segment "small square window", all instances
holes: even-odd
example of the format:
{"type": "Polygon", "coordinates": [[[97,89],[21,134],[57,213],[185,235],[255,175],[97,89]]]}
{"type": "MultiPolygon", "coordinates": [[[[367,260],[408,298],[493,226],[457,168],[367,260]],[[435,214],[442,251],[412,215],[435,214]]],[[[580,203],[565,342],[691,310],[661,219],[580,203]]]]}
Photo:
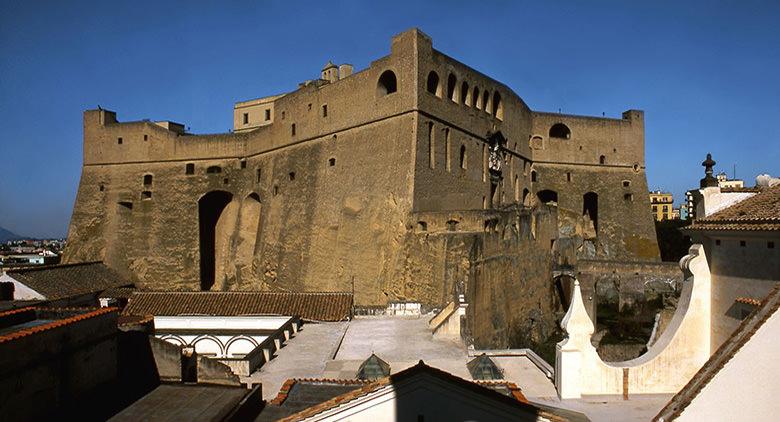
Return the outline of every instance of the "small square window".
{"type": "Polygon", "coordinates": [[[295,172],[290,172],[289,175],[289,180],[291,181],[295,180],[295,172]]]}
{"type": "Polygon", "coordinates": [[[145,200],[151,199],[152,196],[152,192],[148,191],[144,191],[145,192],[142,192],[141,197],[144,201],[145,200]]]}
{"type": "Polygon", "coordinates": [[[336,159],[334,158],[330,158],[329,161],[329,166],[335,166],[336,162],[336,159]]]}
{"type": "Polygon", "coordinates": [[[284,111],[282,111],[281,117],[283,121],[285,118],[286,112],[284,111]]]}
{"type": "Polygon", "coordinates": [[[767,248],[772,249],[776,248],[775,247],[775,243],[772,241],[768,241],[767,244],[767,248]]]}
{"type": "Polygon", "coordinates": [[[624,200],[627,201],[633,201],[633,194],[629,193],[625,194],[624,195],[624,200]]]}
{"type": "Polygon", "coordinates": [[[118,137],[117,140],[118,144],[123,144],[123,139],[122,137],[118,137]]]}
{"type": "Polygon", "coordinates": [[[715,241],[715,245],[718,246],[722,245],[721,244],[721,240],[720,239],[716,239],[715,241]]]}
{"type": "Polygon", "coordinates": [[[185,174],[190,175],[194,174],[194,171],[195,167],[193,163],[187,163],[185,167],[185,174]]]}
{"type": "Polygon", "coordinates": [[[223,180],[223,184],[227,185],[229,184],[229,180],[228,178],[224,178],[223,180]]]}
{"type": "Polygon", "coordinates": [[[740,247],[745,247],[746,245],[746,241],[742,240],[740,242],[740,247]]]}
{"type": "Polygon", "coordinates": [[[266,109],[265,112],[265,121],[269,121],[271,118],[271,111],[270,109],[266,109]]]}
{"type": "Polygon", "coordinates": [[[143,135],[143,140],[146,141],[148,141],[148,135],[146,134],[143,135]]]}
{"type": "Polygon", "coordinates": [[[323,104],[322,107],[322,117],[327,117],[328,113],[328,109],[327,104],[323,104]]]}
{"type": "Polygon", "coordinates": [[[247,167],[247,163],[246,159],[242,159],[240,162],[240,167],[241,169],[245,169],[247,167]]]}
{"type": "Polygon", "coordinates": [[[630,181],[626,180],[625,180],[621,183],[623,183],[623,187],[630,187],[630,181]]]}
{"type": "Polygon", "coordinates": [[[243,124],[245,125],[249,123],[249,114],[247,113],[243,113],[243,124]]]}
{"type": "Polygon", "coordinates": [[[310,102],[308,105],[308,110],[310,111],[312,109],[312,105],[310,102]]]}
{"type": "Polygon", "coordinates": [[[103,184],[100,184],[99,187],[99,189],[101,192],[105,190],[105,188],[103,184]]]}

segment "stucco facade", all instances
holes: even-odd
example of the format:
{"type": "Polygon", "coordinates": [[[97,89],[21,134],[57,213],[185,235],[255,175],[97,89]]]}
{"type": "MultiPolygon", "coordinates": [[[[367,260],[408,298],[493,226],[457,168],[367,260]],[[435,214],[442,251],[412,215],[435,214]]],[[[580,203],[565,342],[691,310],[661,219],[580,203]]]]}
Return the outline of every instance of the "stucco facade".
{"type": "MultiPolygon", "coordinates": [[[[411,300],[438,306],[454,298],[456,281],[448,277],[460,263],[448,259],[446,242],[428,242],[432,232],[486,237],[497,211],[554,201],[561,214],[588,215],[596,234],[596,253],[603,258],[658,260],[658,251],[647,194],[644,161],[644,123],[642,111],[629,110],[619,120],[534,112],[508,87],[433,49],[431,39],[416,29],[394,36],[389,55],[373,61],[368,68],[353,74],[349,68],[333,70],[285,95],[237,104],[234,113],[235,133],[196,136],[148,122],[119,122],[113,112],[97,109],[84,112],[84,164],[63,261],[101,260],[135,279],[140,288],[158,290],[246,290],[353,291],[358,305],[383,305],[392,300],[411,300]],[[261,124],[243,123],[244,104],[258,114],[261,124]],[[271,110],[270,123],[264,121],[266,108],[271,110]]],[[[523,245],[540,244],[533,234],[523,245]]]]}

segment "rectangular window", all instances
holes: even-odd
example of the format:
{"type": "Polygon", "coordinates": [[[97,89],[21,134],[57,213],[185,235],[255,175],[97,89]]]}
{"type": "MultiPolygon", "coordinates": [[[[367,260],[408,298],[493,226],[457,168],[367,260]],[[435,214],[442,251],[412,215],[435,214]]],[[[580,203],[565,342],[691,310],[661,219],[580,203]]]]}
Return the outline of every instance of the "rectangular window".
{"type": "Polygon", "coordinates": [[[715,245],[718,246],[722,245],[721,244],[721,240],[720,239],[716,239],[715,241],[715,245]]]}
{"type": "Polygon", "coordinates": [[[296,126],[294,122],[291,126],[291,135],[294,136],[296,135],[296,126]]]}
{"type": "Polygon", "coordinates": [[[772,249],[774,249],[775,245],[776,244],[772,241],[768,241],[767,244],[767,248],[772,249]]]}
{"type": "Polygon", "coordinates": [[[119,145],[123,144],[123,139],[122,137],[118,137],[117,140],[118,144],[121,144],[119,145]]]}
{"type": "Polygon", "coordinates": [[[328,113],[328,109],[327,104],[323,104],[322,107],[322,117],[327,117],[328,113]]]}
{"type": "Polygon", "coordinates": [[[247,163],[246,159],[242,159],[240,162],[240,167],[241,169],[245,169],[247,167],[247,163]]]}
{"type": "Polygon", "coordinates": [[[265,112],[265,121],[269,121],[271,118],[271,111],[270,109],[266,109],[265,112]]]}
{"type": "Polygon", "coordinates": [[[243,113],[243,124],[245,124],[245,125],[249,123],[249,114],[247,113],[243,113]]]}
{"type": "Polygon", "coordinates": [[[144,141],[147,141],[148,140],[148,136],[149,135],[145,134],[143,136],[144,141]]]}
{"type": "Polygon", "coordinates": [[[256,173],[256,181],[258,184],[261,180],[262,176],[262,170],[261,168],[257,168],[256,173]]]}
{"type": "Polygon", "coordinates": [[[190,175],[194,174],[194,164],[192,163],[187,163],[185,169],[185,173],[186,175],[190,175]]]}
{"type": "Polygon", "coordinates": [[[571,182],[572,180],[571,173],[569,172],[567,172],[566,175],[567,182],[571,182]]]}
{"type": "Polygon", "coordinates": [[[746,247],[746,241],[742,240],[740,242],[740,247],[746,247]]]}

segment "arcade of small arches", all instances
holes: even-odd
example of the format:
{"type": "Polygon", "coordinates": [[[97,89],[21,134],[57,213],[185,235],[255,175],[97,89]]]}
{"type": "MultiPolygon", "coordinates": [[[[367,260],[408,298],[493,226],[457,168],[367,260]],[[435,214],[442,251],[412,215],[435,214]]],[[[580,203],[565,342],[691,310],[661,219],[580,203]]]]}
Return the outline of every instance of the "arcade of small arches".
{"type": "Polygon", "coordinates": [[[264,336],[232,335],[207,334],[193,335],[162,334],[157,336],[160,339],[179,346],[188,347],[194,347],[196,354],[217,358],[242,358],[259,346],[265,338],[264,336]]]}
{"type": "Polygon", "coordinates": [[[446,98],[456,103],[482,110],[500,120],[504,120],[504,109],[501,94],[496,90],[492,94],[486,88],[483,92],[475,83],[472,89],[466,79],[459,83],[458,78],[453,72],[449,73],[446,86],[446,93],[439,76],[435,71],[430,71],[427,77],[426,84],[426,91],[442,99],[446,94],[446,98]]]}

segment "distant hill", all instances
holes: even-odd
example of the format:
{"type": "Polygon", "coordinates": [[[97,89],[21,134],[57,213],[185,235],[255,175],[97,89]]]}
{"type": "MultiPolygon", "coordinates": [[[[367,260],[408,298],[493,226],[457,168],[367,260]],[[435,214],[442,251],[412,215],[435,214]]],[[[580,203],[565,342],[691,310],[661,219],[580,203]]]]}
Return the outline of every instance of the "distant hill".
{"type": "Polygon", "coordinates": [[[0,227],[0,243],[3,243],[10,240],[14,240],[23,239],[23,237],[3,228],[4,227],[0,227]]]}

